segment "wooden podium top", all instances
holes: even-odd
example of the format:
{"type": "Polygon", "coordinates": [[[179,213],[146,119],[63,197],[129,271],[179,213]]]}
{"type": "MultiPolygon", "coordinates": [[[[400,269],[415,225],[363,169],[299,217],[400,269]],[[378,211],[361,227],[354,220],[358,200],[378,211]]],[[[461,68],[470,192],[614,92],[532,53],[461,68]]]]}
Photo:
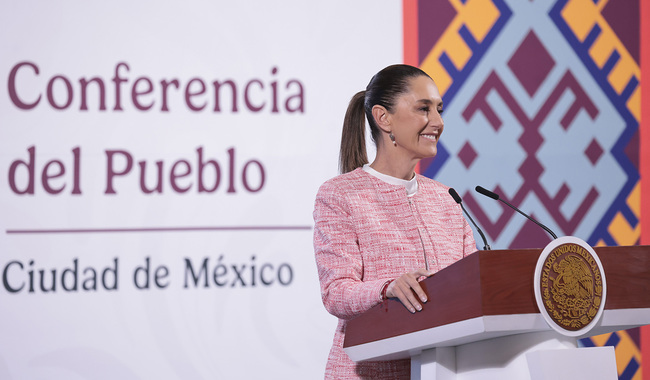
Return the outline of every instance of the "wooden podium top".
{"type": "MultiPolygon", "coordinates": [[[[390,299],[347,323],[344,348],[353,360],[387,359],[409,357],[409,352],[415,350],[440,346],[451,346],[494,337],[521,333],[551,330],[542,317],[535,301],[533,276],[542,249],[478,251],[426,279],[421,283],[429,298],[422,311],[412,314],[397,300],[390,299]],[[418,341],[419,347],[410,347],[411,343],[395,344],[404,340],[418,341]],[[358,355],[369,344],[376,348],[371,352],[358,355]]],[[[594,248],[603,266],[607,283],[607,296],[602,320],[588,335],[595,335],[650,323],[650,246],[630,246],[626,247],[598,247],[594,248]]]]}

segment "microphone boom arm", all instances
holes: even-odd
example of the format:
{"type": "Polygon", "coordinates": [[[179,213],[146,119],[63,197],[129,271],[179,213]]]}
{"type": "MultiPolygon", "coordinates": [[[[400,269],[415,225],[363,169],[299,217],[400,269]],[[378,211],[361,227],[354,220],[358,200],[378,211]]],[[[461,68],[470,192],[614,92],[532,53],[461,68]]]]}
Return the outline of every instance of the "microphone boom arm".
{"type": "Polygon", "coordinates": [[[461,197],[458,194],[453,188],[449,188],[449,193],[452,197],[460,206],[462,210],[474,226],[480,235],[483,241],[484,245],[483,249],[486,250],[491,250],[486,238],[482,231],[475,222],[470,215],[463,206],[461,197]]]}
{"type": "Polygon", "coordinates": [[[549,228],[544,225],[526,214],[506,201],[500,198],[498,200],[502,202],[528,219],[536,224],[542,228],[547,232],[555,239],[557,239],[557,238],[556,234],[552,232],[549,228]]]}
{"type": "Polygon", "coordinates": [[[553,239],[557,239],[557,236],[549,228],[544,225],[523,212],[519,209],[508,202],[500,198],[500,196],[496,193],[488,190],[480,186],[476,186],[475,189],[477,192],[490,198],[501,201],[505,204],[542,228],[551,235],[553,239]]]}

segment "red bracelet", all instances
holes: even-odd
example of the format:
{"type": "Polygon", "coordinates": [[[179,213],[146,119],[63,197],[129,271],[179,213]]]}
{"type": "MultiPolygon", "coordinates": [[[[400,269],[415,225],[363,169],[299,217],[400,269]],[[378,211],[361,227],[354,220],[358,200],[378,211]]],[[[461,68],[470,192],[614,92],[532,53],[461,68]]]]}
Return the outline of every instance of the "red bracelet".
{"type": "Polygon", "coordinates": [[[386,294],[388,286],[395,280],[389,280],[383,287],[381,293],[381,298],[382,300],[386,300],[387,299],[386,294]]]}
{"type": "Polygon", "coordinates": [[[381,295],[382,303],[386,312],[388,311],[388,305],[387,301],[388,299],[386,295],[388,286],[395,280],[389,280],[383,287],[381,293],[381,295]]]}

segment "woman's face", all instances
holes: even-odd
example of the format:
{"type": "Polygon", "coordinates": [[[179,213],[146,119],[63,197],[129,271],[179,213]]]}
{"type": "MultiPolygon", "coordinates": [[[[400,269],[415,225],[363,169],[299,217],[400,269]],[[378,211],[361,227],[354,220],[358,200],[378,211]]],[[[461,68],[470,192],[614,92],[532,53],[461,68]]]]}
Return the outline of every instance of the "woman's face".
{"type": "Polygon", "coordinates": [[[398,148],[402,149],[404,153],[414,159],[433,157],[437,154],[437,142],[444,128],[444,123],[441,116],[443,105],[437,86],[429,77],[419,76],[410,80],[410,91],[400,96],[397,100],[394,112],[390,115],[393,135],[398,148]]]}

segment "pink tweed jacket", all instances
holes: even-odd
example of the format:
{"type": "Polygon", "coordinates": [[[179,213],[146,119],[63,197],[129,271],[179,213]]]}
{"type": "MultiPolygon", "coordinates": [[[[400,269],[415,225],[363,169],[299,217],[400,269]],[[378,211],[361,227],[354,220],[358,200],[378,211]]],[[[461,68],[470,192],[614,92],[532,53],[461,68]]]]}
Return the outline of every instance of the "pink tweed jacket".
{"type": "Polygon", "coordinates": [[[438,271],[477,250],[472,231],[462,214],[461,208],[448,193],[448,187],[417,174],[418,190],[414,196],[407,198],[405,188],[384,182],[359,168],[325,182],[320,188],[316,197],[314,215],[314,246],[323,302],[326,309],[339,320],[326,368],[325,379],[408,379],[410,375],[410,360],[353,363],[342,349],[346,321],[368,310],[381,302],[381,289],[388,281],[410,271],[428,266],[432,271],[438,271]]]}

